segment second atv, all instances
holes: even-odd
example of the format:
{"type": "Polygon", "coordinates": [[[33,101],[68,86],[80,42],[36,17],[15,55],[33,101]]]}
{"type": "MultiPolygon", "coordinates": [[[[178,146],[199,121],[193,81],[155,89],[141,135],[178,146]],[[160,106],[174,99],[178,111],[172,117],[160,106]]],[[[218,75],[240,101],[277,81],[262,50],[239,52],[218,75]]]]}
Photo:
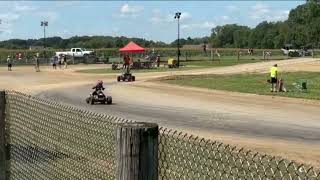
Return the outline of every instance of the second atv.
{"type": "Polygon", "coordinates": [[[130,81],[128,82],[133,81],[135,81],[135,76],[133,76],[130,72],[130,67],[128,67],[124,69],[124,71],[121,75],[117,76],[117,80],[118,82],[123,81],[130,81]]]}

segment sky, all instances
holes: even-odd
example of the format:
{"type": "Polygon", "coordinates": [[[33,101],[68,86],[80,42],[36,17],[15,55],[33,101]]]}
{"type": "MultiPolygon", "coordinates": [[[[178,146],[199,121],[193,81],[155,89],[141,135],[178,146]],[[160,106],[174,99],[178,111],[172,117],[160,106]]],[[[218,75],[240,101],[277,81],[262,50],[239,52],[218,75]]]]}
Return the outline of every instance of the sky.
{"type": "Polygon", "coordinates": [[[299,5],[306,1],[0,1],[0,40],[5,40],[14,38],[23,39],[43,38],[43,29],[40,25],[40,21],[48,21],[48,26],[46,32],[46,37],[59,36],[65,38],[86,35],[91,36],[96,35],[137,37],[155,41],[172,42],[177,38],[177,20],[174,19],[175,12],[181,12],[180,25],[180,33],[182,38],[209,36],[212,28],[218,25],[234,23],[254,27],[259,23],[263,21],[279,21],[287,19],[289,11],[299,5]]]}

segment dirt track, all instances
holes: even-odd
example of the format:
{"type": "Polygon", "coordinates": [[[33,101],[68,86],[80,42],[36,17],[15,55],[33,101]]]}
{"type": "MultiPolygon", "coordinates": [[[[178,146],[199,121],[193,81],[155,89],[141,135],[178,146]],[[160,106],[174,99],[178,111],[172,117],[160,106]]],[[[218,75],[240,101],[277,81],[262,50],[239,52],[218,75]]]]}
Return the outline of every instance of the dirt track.
{"type": "Polygon", "coordinates": [[[0,68],[0,86],[7,88],[14,87],[19,90],[37,94],[43,97],[47,97],[67,103],[100,112],[140,121],[149,121],[156,122],[163,126],[178,129],[205,137],[214,139],[264,152],[283,156],[303,162],[307,162],[315,165],[320,166],[320,119],[320,101],[315,101],[275,97],[207,90],[194,88],[185,88],[164,84],[145,82],[144,80],[170,75],[189,74],[207,74],[211,73],[218,74],[253,72],[265,72],[273,63],[278,63],[280,71],[288,71],[305,70],[320,71],[320,63],[311,59],[300,59],[283,61],[258,63],[245,65],[178,72],[144,73],[136,74],[138,82],[132,83],[114,83],[115,76],[90,75],[73,73],[72,70],[89,67],[71,67],[71,70],[54,72],[50,69],[42,70],[45,72],[34,73],[30,67],[20,67],[14,72],[6,72],[4,68],[0,68]],[[88,85],[94,83],[98,78],[102,78],[110,86],[108,91],[113,97],[116,104],[109,106],[89,106],[84,103],[84,99],[90,91],[88,85]],[[27,86],[22,81],[28,82],[27,86]]]}

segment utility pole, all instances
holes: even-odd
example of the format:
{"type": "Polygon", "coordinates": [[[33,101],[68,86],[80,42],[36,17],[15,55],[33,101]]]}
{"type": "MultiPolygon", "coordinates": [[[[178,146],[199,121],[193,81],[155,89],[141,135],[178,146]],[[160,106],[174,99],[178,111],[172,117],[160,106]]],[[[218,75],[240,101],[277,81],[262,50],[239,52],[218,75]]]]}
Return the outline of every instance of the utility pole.
{"type": "Polygon", "coordinates": [[[180,67],[180,24],[179,19],[180,21],[181,12],[177,12],[177,14],[176,12],[174,18],[178,20],[178,35],[177,50],[178,50],[177,55],[177,62],[178,60],[177,64],[178,62],[177,66],[180,67]]]}

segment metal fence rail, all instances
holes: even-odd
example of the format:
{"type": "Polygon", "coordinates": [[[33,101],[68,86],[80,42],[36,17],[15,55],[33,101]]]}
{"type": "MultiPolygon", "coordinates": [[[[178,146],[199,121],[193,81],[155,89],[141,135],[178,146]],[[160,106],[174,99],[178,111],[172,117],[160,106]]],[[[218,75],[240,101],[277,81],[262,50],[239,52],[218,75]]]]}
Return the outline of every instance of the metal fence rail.
{"type": "Polygon", "coordinates": [[[11,145],[10,150],[10,179],[28,180],[33,179],[107,179],[115,179],[115,132],[115,123],[125,121],[120,119],[96,114],[36,98],[19,93],[8,91],[6,97],[6,132],[8,143],[11,145]]]}
{"type": "MultiPolygon", "coordinates": [[[[6,91],[6,116],[5,120],[6,138],[9,148],[10,159],[9,169],[10,179],[26,180],[61,179],[116,179],[116,172],[115,131],[119,122],[129,122],[123,119],[97,114],[37,98],[13,91],[6,91]]],[[[320,172],[309,166],[302,165],[292,161],[287,160],[240,149],[222,143],[190,136],[181,132],[160,128],[159,143],[159,179],[169,180],[184,179],[198,179],[202,180],[213,179],[299,179],[320,179],[320,172]]]]}

